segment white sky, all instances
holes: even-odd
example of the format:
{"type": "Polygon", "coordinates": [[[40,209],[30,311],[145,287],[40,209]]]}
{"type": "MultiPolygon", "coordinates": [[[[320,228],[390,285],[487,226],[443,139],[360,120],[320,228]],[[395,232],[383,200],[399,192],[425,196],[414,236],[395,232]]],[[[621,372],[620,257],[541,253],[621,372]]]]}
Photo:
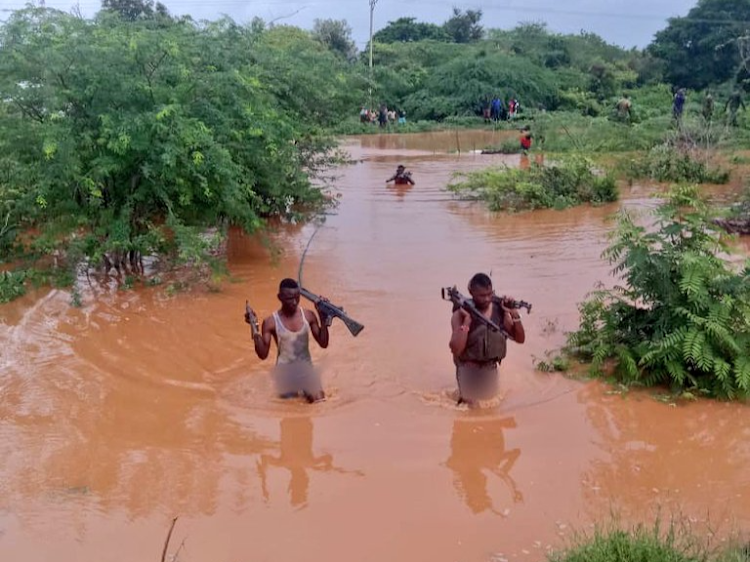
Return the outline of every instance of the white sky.
{"type": "MultiPolygon", "coordinates": [[[[453,5],[463,9],[481,9],[483,13],[482,23],[485,28],[510,28],[523,21],[546,22],[551,30],[566,33],[577,33],[582,30],[596,33],[608,41],[624,47],[645,47],[651,40],[655,32],[665,27],[667,18],[686,15],[698,0],[568,0],[564,2],[552,0],[488,0],[473,2],[465,0],[378,0],[374,12],[374,31],[378,30],[399,17],[414,17],[419,21],[441,24],[450,16],[453,5]]],[[[353,30],[353,35],[358,47],[363,50],[369,35],[369,0],[162,0],[172,14],[189,14],[196,19],[214,19],[224,14],[243,24],[255,16],[309,29],[316,18],[346,19],[353,30]]],[[[0,19],[5,19],[11,10],[22,8],[27,3],[23,0],[0,0],[0,19]]],[[[100,0],[78,0],[83,15],[92,16],[100,7],[100,0]]],[[[75,4],[76,0],[47,0],[45,5],[67,11],[75,4]]]]}

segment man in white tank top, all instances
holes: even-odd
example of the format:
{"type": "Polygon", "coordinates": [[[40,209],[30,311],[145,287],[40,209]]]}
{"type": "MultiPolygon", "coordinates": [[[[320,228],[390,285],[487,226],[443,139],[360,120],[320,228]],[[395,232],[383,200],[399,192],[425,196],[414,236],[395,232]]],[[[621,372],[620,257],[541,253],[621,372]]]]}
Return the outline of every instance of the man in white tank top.
{"type": "MultiPolygon", "coordinates": [[[[277,297],[281,303],[281,308],[263,321],[260,332],[253,335],[256,354],[263,361],[269,356],[272,338],[276,343],[278,351],[276,366],[274,373],[279,395],[284,399],[303,395],[310,403],[324,400],[325,396],[319,374],[313,367],[309,346],[310,334],[322,348],[327,348],[329,341],[328,327],[332,319],[324,315],[316,305],[318,315],[299,306],[300,298],[300,288],[295,280],[287,278],[281,281],[277,297]]],[[[250,322],[249,315],[246,314],[245,321],[250,322]]]]}

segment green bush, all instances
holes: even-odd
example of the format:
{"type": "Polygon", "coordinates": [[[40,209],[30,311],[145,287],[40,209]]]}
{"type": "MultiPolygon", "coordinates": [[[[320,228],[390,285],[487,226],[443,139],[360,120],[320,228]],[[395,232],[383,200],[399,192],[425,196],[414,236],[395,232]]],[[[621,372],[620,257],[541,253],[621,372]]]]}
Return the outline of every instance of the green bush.
{"type": "Polygon", "coordinates": [[[626,171],[630,178],[648,178],[662,182],[716,183],[723,184],[728,182],[730,175],[728,171],[718,167],[710,167],[704,162],[698,160],[688,152],[681,150],[674,146],[666,143],[653,148],[648,154],[630,162],[626,171]]]}
{"type": "Polygon", "coordinates": [[[750,268],[739,271],[719,255],[730,251],[724,243],[717,227],[713,225],[706,203],[700,199],[695,186],[673,187],[667,199],[656,211],[656,224],[650,229],[636,224],[632,215],[625,211],[620,214],[618,226],[604,255],[614,267],[613,274],[625,283],[611,290],[597,289],[579,307],[581,316],[579,329],[568,336],[567,352],[583,360],[591,362],[591,373],[597,375],[610,374],[626,384],[667,385],[675,391],[696,390],[708,395],[725,398],[746,397],[750,391],[750,268]]]}
{"type": "Polygon", "coordinates": [[[598,175],[594,170],[592,162],[587,158],[576,155],[549,166],[533,164],[527,169],[516,169],[505,166],[486,169],[472,172],[456,174],[455,178],[463,178],[448,185],[448,189],[456,194],[485,201],[492,211],[509,211],[528,210],[540,208],[564,208],[588,202],[595,203],[603,203],[617,200],[618,192],[614,178],[608,175],[598,175]]]}
{"type": "Polygon", "coordinates": [[[26,290],[25,285],[27,278],[26,272],[21,270],[15,271],[6,271],[0,272],[0,303],[6,303],[25,294],[26,290]]]}

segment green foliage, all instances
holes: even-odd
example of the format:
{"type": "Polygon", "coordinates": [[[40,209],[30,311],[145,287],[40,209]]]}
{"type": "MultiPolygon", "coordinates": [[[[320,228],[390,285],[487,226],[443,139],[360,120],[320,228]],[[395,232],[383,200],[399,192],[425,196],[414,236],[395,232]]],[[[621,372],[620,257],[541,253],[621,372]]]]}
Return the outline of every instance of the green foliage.
{"type": "Polygon", "coordinates": [[[522,58],[493,52],[483,57],[459,57],[441,65],[425,78],[421,88],[405,98],[403,104],[408,114],[418,119],[432,119],[441,120],[451,115],[474,115],[479,112],[481,103],[491,92],[499,93],[505,100],[512,95],[519,97],[525,104],[550,106],[556,103],[558,89],[554,73],[550,70],[534,66],[522,58]]]}
{"type": "Polygon", "coordinates": [[[280,27],[267,31],[256,25],[246,29],[226,20],[206,24],[137,18],[126,23],[105,9],[93,22],[44,8],[16,11],[0,29],[0,42],[5,46],[0,56],[0,128],[5,132],[0,142],[0,244],[8,247],[18,229],[36,227],[41,231],[32,248],[45,254],[58,249],[94,263],[110,254],[174,252],[178,256],[197,248],[180,231],[203,232],[206,228],[236,224],[249,231],[260,227],[267,216],[288,214],[296,206],[322,203],[323,197],[310,183],[310,175],[331,161],[333,142],[320,133],[320,128],[354,100],[347,63],[303,31],[280,27]]]}
{"type": "Polygon", "coordinates": [[[160,17],[168,17],[169,13],[165,5],[160,2],[154,2],[154,0],[102,0],[102,10],[112,12],[118,14],[122,19],[132,22],[141,19],[152,19],[160,17]]]}
{"type": "Polygon", "coordinates": [[[604,256],[614,267],[612,273],[625,283],[611,290],[599,289],[580,305],[580,328],[569,335],[568,350],[574,355],[591,362],[592,374],[602,374],[611,368],[617,378],[628,384],[667,385],[678,391],[695,389],[714,396],[729,398],[744,397],[750,392],[750,300],[749,270],[737,271],[718,254],[729,253],[710,217],[706,204],[698,196],[695,186],[675,187],[656,212],[656,223],[652,230],[638,225],[626,210],[619,215],[618,227],[604,256]]]}
{"type": "Polygon", "coordinates": [[[746,22],[750,20],[750,0],[700,0],[694,8],[684,17],[671,18],[667,27],[657,33],[653,42],[649,47],[649,52],[664,62],[665,78],[675,86],[702,89],[711,84],[718,84],[733,78],[742,70],[740,52],[736,40],[747,35],[747,27],[746,22]]]}
{"type": "Polygon", "coordinates": [[[25,284],[27,280],[28,276],[27,272],[20,270],[14,271],[0,271],[0,303],[6,303],[25,294],[26,290],[25,284]]]}
{"type": "Polygon", "coordinates": [[[719,167],[711,167],[705,162],[697,159],[691,152],[678,149],[674,145],[665,143],[650,150],[646,155],[630,161],[626,171],[631,178],[648,178],[663,182],[707,183],[722,184],[729,182],[729,172],[719,167]]]}
{"type": "Polygon", "coordinates": [[[564,208],[588,202],[595,204],[614,201],[618,198],[618,191],[614,180],[610,175],[597,175],[590,160],[578,155],[573,155],[558,163],[548,166],[533,164],[527,169],[518,169],[506,167],[497,167],[455,175],[462,180],[452,182],[447,188],[454,193],[485,201],[492,211],[509,211],[528,210],[540,208],[564,208]]]}
{"type": "Polygon", "coordinates": [[[489,154],[517,154],[522,152],[523,150],[518,140],[514,139],[509,139],[497,145],[488,146],[482,150],[482,153],[489,154]]]}
{"type": "Polygon", "coordinates": [[[482,15],[482,11],[469,9],[464,12],[457,7],[453,7],[453,12],[451,17],[443,24],[443,28],[446,34],[456,43],[468,43],[476,41],[482,38],[484,31],[481,25],[479,25],[482,15]]]}
{"type": "Polygon", "coordinates": [[[417,22],[415,18],[411,17],[403,17],[393,21],[389,22],[385,27],[377,31],[373,36],[373,41],[377,43],[412,42],[427,40],[444,41],[449,41],[450,38],[442,26],[429,23],[417,22]]]}
{"type": "Polygon", "coordinates": [[[570,370],[571,366],[570,358],[563,354],[558,354],[546,359],[535,359],[534,364],[536,369],[542,372],[566,372],[570,370]]]}
{"type": "Polygon", "coordinates": [[[312,33],[314,38],[328,47],[331,51],[340,55],[346,60],[355,60],[357,53],[356,46],[352,38],[352,29],[345,20],[323,19],[315,19],[312,33]]]}
{"type": "Polygon", "coordinates": [[[596,528],[591,535],[581,535],[577,537],[574,545],[549,557],[550,562],[643,562],[647,561],[660,562],[708,562],[707,550],[704,544],[691,534],[688,529],[672,524],[666,529],[662,529],[658,522],[651,528],[640,525],[628,530],[613,528],[606,529],[596,528]]]}

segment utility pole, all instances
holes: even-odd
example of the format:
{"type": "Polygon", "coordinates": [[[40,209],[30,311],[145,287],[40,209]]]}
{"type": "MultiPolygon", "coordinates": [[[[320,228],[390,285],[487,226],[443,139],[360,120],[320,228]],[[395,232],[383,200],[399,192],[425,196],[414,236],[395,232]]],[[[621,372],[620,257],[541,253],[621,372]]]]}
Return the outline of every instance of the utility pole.
{"type": "Polygon", "coordinates": [[[370,17],[369,40],[369,106],[372,110],[372,92],[373,70],[373,22],[374,10],[376,3],[377,5],[378,0],[368,0],[370,8],[370,17]]]}

